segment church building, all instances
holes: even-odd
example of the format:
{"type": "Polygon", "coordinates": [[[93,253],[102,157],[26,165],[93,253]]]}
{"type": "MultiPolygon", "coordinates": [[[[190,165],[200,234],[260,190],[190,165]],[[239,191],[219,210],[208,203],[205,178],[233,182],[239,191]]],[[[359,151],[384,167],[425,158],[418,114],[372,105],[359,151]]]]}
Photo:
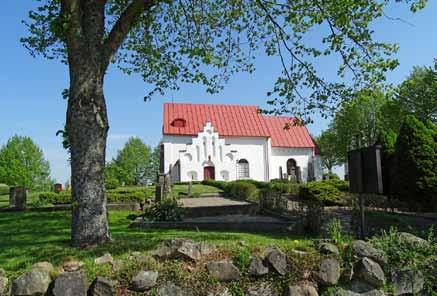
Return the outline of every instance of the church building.
{"type": "Polygon", "coordinates": [[[243,179],[252,179],[260,181],[268,181],[274,179],[288,179],[303,182],[321,179],[322,170],[316,145],[305,126],[294,124],[293,117],[267,116],[260,114],[256,106],[205,104],[164,103],[162,150],[161,155],[161,170],[165,173],[170,173],[174,182],[198,181],[209,179],[229,181],[243,179]]]}

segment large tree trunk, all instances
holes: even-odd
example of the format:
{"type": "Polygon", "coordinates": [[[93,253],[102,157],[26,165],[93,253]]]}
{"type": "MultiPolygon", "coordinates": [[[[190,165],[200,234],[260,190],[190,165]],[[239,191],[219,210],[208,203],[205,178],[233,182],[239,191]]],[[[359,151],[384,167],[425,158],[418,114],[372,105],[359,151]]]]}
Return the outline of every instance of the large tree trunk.
{"type": "Polygon", "coordinates": [[[103,75],[97,67],[91,69],[85,66],[87,71],[77,71],[78,73],[70,73],[71,82],[67,116],[67,127],[71,147],[72,191],[73,206],[72,211],[72,244],[77,247],[84,247],[96,245],[107,242],[110,238],[107,216],[106,201],[104,186],[105,154],[108,125],[107,113],[103,91],[103,75]]]}

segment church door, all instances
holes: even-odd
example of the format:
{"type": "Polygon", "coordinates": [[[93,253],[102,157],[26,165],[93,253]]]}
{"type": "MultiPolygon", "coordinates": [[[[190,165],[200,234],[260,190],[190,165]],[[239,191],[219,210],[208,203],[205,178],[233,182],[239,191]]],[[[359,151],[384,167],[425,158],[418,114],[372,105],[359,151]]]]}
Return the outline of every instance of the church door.
{"type": "Polygon", "coordinates": [[[213,166],[205,166],[204,169],[204,180],[212,179],[213,181],[215,178],[215,167],[213,166]]]}

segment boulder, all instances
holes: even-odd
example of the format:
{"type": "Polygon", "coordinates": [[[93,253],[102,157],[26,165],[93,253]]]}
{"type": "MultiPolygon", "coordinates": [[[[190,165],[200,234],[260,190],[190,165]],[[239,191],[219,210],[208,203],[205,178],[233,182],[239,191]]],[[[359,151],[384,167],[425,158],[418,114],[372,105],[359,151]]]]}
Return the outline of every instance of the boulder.
{"type": "Polygon", "coordinates": [[[115,260],[111,263],[112,267],[112,271],[114,272],[118,272],[125,266],[125,262],[122,260],[118,259],[117,261],[117,259],[115,260]]]}
{"type": "Polygon", "coordinates": [[[341,281],[346,282],[348,282],[352,280],[354,273],[353,266],[350,264],[349,264],[345,266],[341,274],[341,281]]]}
{"type": "Polygon", "coordinates": [[[199,260],[203,256],[212,253],[216,248],[204,242],[198,243],[193,241],[189,239],[177,238],[161,243],[152,253],[156,258],[161,259],[170,259],[179,258],[193,260],[199,260]]]}
{"type": "Polygon", "coordinates": [[[185,290],[171,282],[167,282],[164,286],[158,289],[158,296],[189,296],[193,294],[185,290]]]}
{"type": "Polygon", "coordinates": [[[360,240],[357,240],[352,243],[352,248],[355,255],[361,258],[363,257],[367,257],[373,260],[382,265],[388,264],[387,263],[387,258],[383,252],[375,248],[368,243],[364,241],[360,240]]]}
{"type": "Polygon", "coordinates": [[[335,285],[337,284],[341,274],[340,273],[340,264],[337,259],[331,258],[326,258],[320,263],[318,271],[314,273],[316,280],[322,285],[335,285]]]}
{"type": "Polygon", "coordinates": [[[105,253],[104,255],[95,259],[95,261],[94,261],[96,265],[111,264],[114,260],[111,254],[109,253],[105,253]]]}
{"type": "Polygon", "coordinates": [[[216,279],[220,281],[226,282],[227,281],[239,280],[241,276],[239,269],[231,262],[227,261],[217,261],[215,262],[210,262],[206,264],[207,269],[210,275],[211,275],[216,279]]]}
{"type": "Polygon", "coordinates": [[[416,294],[423,290],[424,283],[424,279],[423,274],[419,271],[408,270],[404,271],[397,271],[392,274],[392,281],[394,289],[394,295],[416,294]]]}
{"type": "Polygon", "coordinates": [[[249,287],[247,291],[246,296],[278,296],[278,294],[274,291],[270,285],[263,283],[261,285],[249,287]]]}
{"type": "Polygon", "coordinates": [[[353,280],[345,284],[340,288],[342,288],[346,291],[348,291],[358,294],[374,293],[375,289],[373,286],[368,283],[358,279],[353,279],[353,280]]]}
{"type": "Polygon", "coordinates": [[[368,258],[364,257],[357,265],[355,274],[356,278],[360,279],[370,284],[375,287],[382,287],[385,282],[385,276],[383,271],[379,264],[368,258]]]}
{"type": "Polygon", "coordinates": [[[265,262],[270,266],[279,274],[284,276],[287,272],[287,259],[286,254],[276,247],[270,247],[264,252],[265,262]]]}
{"type": "Polygon", "coordinates": [[[267,274],[269,271],[268,267],[264,265],[263,261],[260,257],[256,256],[255,256],[250,259],[250,263],[248,268],[248,272],[250,275],[257,276],[261,276],[267,274]]]}
{"type": "Polygon", "coordinates": [[[158,272],[154,271],[140,271],[137,275],[133,277],[131,281],[131,285],[130,289],[137,292],[143,292],[148,290],[156,285],[158,276],[158,272]]]}
{"type": "Polygon", "coordinates": [[[8,288],[8,278],[2,275],[0,275],[0,295],[6,295],[8,291],[7,286],[8,288]]]}
{"type": "Polygon", "coordinates": [[[337,246],[333,244],[329,243],[322,243],[321,245],[320,243],[319,249],[320,253],[325,254],[332,254],[339,255],[339,250],[337,246]]]}
{"type": "Polygon", "coordinates": [[[103,277],[97,277],[92,283],[88,291],[88,296],[111,296],[116,295],[116,291],[115,286],[116,286],[116,282],[107,279],[103,277]]]}
{"type": "Polygon", "coordinates": [[[314,286],[306,284],[301,284],[297,285],[293,285],[288,287],[288,289],[286,289],[286,291],[285,295],[290,296],[318,296],[318,293],[314,286]]]}
{"type": "Polygon", "coordinates": [[[425,245],[423,246],[429,245],[429,242],[426,240],[414,235],[410,233],[404,232],[400,232],[399,235],[399,240],[414,245],[425,245]]]}
{"type": "Polygon", "coordinates": [[[11,295],[32,295],[45,294],[51,282],[51,278],[50,274],[54,269],[50,263],[46,262],[41,262],[33,265],[30,270],[13,281],[11,295]]]}
{"type": "Polygon", "coordinates": [[[63,270],[66,272],[70,272],[79,271],[84,265],[84,263],[80,261],[78,261],[72,260],[74,261],[69,261],[64,263],[63,266],[63,270]]]}
{"type": "Polygon", "coordinates": [[[232,296],[232,294],[229,289],[225,287],[225,288],[217,292],[210,292],[206,295],[209,296],[232,296]]]}
{"type": "Polygon", "coordinates": [[[367,292],[361,293],[357,293],[350,290],[347,290],[343,288],[340,288],[331,295],[333,296],[385,296],[384,292],[380,290],[376,289],[371,290],[367,292]]]}
{"type": "Polygon", "coordinates": [[[60,274],[53,282],[53,287],[51,292],[53,296],[86,296],[87,291],[85,277],[81,273],[76,271],[77,272],[68,272],[60,274]]]}

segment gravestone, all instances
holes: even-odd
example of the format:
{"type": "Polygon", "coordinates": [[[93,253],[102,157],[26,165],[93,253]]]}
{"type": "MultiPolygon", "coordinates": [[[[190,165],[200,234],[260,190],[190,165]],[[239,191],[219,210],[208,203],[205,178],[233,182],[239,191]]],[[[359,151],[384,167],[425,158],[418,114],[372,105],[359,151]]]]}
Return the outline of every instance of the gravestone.
{"type": "Polygon", "coordinates": [[[54,184],[54,191],[55,193],[59,193],[63,191],[63,185],[59,183],[55,183],[57,184],[54,184]]]}
{"type": "Polygon", "coordinates": [[[170,174],[163,174],[159,173],[157,177],[156,187],[155,196],[155,200],[157,203],[159,202],[171,194],[171,178],[170,174]]]}
{"type": "Polygon", "coordinates": [[[25,187],[21,186],[15,186],[17,187],[12,187],[10,188],[9,201],[9,207],[12,208],[19,210],[23,210],[26,208],[27,198],[27,191],[25,187]]]}

